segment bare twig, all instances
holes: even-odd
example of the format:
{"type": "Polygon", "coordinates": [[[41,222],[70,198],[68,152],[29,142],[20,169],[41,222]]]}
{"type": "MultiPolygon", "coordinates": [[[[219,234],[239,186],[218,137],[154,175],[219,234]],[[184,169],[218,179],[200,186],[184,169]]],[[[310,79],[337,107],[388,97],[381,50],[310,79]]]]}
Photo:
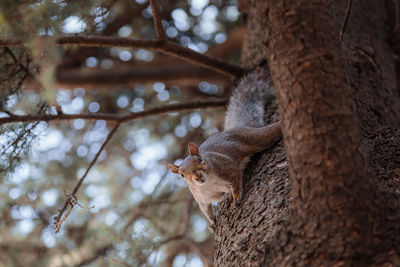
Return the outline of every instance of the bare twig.
{"type": "Polygon", "coordinates": [[[190,220],[191,207],[193,202],[193,198],[191,198],[187,201],[185,211],[183,215],[182,226],[182,230],[180,234],[170,237],[162,241],[155,245],[155,249],[157,249],[162,246],[173,241],[177,241],[182,239],[186,239],[187,237],[187,232],[189,228],[190,220]]]}
{"type": "MultiPolygon", "coordinates": [[[[67,36],[65,37],[59,37],[55,39],[55,44],[60,46],[71,45],[93,47],[120,47],[141,48],[155,50],[196,63],[219,72],[233,76],[240,77],[244,72],[243,68],[237,65],[223,61],[217,58],[202,54],[178,44],[167,41],[153,40],[134,40],[127,38],[108,37],[86,36],[67,36]]],[[[21,46],[23,45],[22,41],[11,39],[0,40],[0,47],[9,46],[21,46]]]]}
{"type": "MultiPolygon", "coordinates": [[[[87,208],[83,208],[83,207],[79,202],[76,196],[71,193],[67,193],[64,189],[64,195],[66,199],[66,204],[68,205],[69,203],[70,207],[67,212],[62,218],[60,221],[58,218],[55,218],[54,223],[56,226],[55,233],[58,233],[61,228],[62,224],[67,218],[75,205],[78,205],[80,208],[88,210],[94,208],[94,206],[89,207],[87,208]]],[[[61,215],[63,213],[60,213],[60,217],[61,215]]]]}
{"type": "Polygon", "coordinates": [[[93,206],[89,206],[86,208],[85,208],[80,204],[76,195],[72,195],[72,193],[68,193],[64,191],[64,195],[70,202],[71,203],[74,205],[78,205],[81,209],[89,210],[95,207],[93,204],[93,206]]]}
{"type": "Polygon", "coordinates": [[[114,261],[120,265],[121,265],[125,266],[128,267],[132,266],[127,263],[116,258],[110,257],[111,260],[114,261]]]}
{"type": "Polygon", "coordinates": [[[186,235],[188,231],[190,223],[190,220],[191,210],[193,202],[193,198],[191,198],[187,201],[185,209],[185,213],[183,214],[182,227],[182,235],[186,235]]]}
{"type": "Polygon", "coordinates": [[[0,39],[0,47],[18,46],[22,46],[23,45],[21,41],[16,39],[0,39]]]}
{"type": "MultiPolygon", "coordinates": [[[[13,59],[14,63],[19,63],[19,61],[11,50],[7,47],[3,48],[5,49],[5,53],[6,53],[13,59]]],[[[21,54],[23,54],[22,52],[21,54]]]]}
{"type": "MultiPolygon", "coordinates": [[[[142,211],[146,209],[148,207],[158,205],[156,206],[167,205],[171,205],[175,204],[179,202],[187,201],[187,199],[186,198],[178,199],[174,199],[164,198],[166,199],[161,199],[146,201],[142,201],[138,206],[134,207],[133,212],[133,213],[130,217],[128,221],[125,225],[123,229],[127,230],[129,226],[131,226],[136,220],[145,216],[142,211]]],[[[128,214],[132,213],[132,210],[128,210],[127,214],[128,214]]]]}
{"type": "Polygon", "coordinates": [[[192,239],[188,237],[185,237],[184,239],[184,243],[196,254],[200,257],[204,264],[206,263],[208,264],[204,266],[212,266],[213,264],[213,262],[211,258],[205,254],[203,250],[201,248],[197,243],[197,242],[192,239]]]}
{"type": "Polygon", "coordinates": [[[155,245],[154,249],[157,249],[164,245],[169,243],[173,241],[175,241],[182,240],[185,236],[186,235],[178,234],[180,235],[176,235],[168,238],[162,241],[155,245]]]}
{"type": "Polygon", "coordinates": [[[340,36],[340,42],[342,42],[346,26],[347,26],[348,20],[351,12],[352,4],[352,0],[348,0],[347,3],[347,5],[345,13],[344,21],[341,29],[340,36]]]}
{"type": "Polygon", "coordinates": [[[107,244],[105,245],[100,247],[96,249],[92,255],[85,259],[73,266],[76,266],[74,267],[87,266],[91,264],[89,263],[91,263],[100,257],[103,256],[114,247],[113,246],[112,244],[107,244]]]}
{"type": "Polygon", "coordinates": [[[172,242],[178,241],[182,241],[182,243],[186,246],[193,252],[199,256],[205,266],[212,266],[212,259],[202,249],[200,244],[193,240],[187,233],[189,229],[190,224],[190,220],[191,210],[193,202],[193,198],[189,198],[191,199],[187,199],[184,212],[182,215],[181,233],[168,238],[154,245],[153,249],[158,250],[162,246],[172,242]]]}
{"type": "MultiPolygon", "coordinates": [[[[55,233],[58,233],[60,231],[61,227],[62,224],[69,215],[71,212],[74,206],[75,205],[70,205],[70,206],[68,210],[64,216],[59,220],[55,220],[55,221],[56,226],[55,233]]],[[[68,206],[68,204],[70,202],[66,202],[68,206]]]]}
{"type": "MultiPolygon", "coordinates": [[[[75,196],[78,190],[89,172],[96,162],[99,156],[116,131],[119,127],[121,122],[117,122],[117,123],[108,135],[106,139],[103,143],[99,150],[92,161],[91,162],[85,172],[76,185],[74,189],[70,195],[75,196]]],[[[68,216],[73,207],[76,203],[71,199],[73,198],[68,198],[63,207],[60,211],[58,215],[55,219],[55,224],[57,225],[56,232],[57,233],[58,232],[60,228],[62,223],[68,216]],[[60,221],[60,219],[66,208],[69,203],[71,206],[66,215],[60,221]]]]}
{"type": "Polygon", "coordinates": [[[100,120],[113,121],[122,123],[125,122],[132,121],[137,119],[155,115],[193,109],[211,107],[225,106],[227,102],[226,98],[221,100],[214,100],[184,103],[172,104],[143,111],[134,113],[130,113],[125,115],[103,114],[66,114],[62,113],[54,115],[13,115],[8,117],[0,118],[0,124],[22,122],[47,121],[53,121],[68,120],[77,119],[100,120]]]}
{"type": "Polygon", "coordinates": [[[6,51],[10,56],[13,60],[14,62],[14,64],[10,71],[7,75],[9,78],[5,86],[5,88],[8,88],[9,84],[11,81],[12,77],[16,74],[17,74],[17,70],[18,66],[23,65],[21,64],[20,63],[25,53],[24,52],[23,50],[19,57],[20,58],[16,58],[16,57],[12,51],[7,47],[6,46],[6,51]]]}
{"type": "MultiPolygon", "coordinates": [[[[5,49],[8,54],[12,57],[17,67],[17,64],[20,68],[20,70],[24,70],[25,71],[25,75],[22,78],[18,84],[16,88],[20,88],[27,77],[29,76],[36,85],[38,86],[39,90],[44,88],[44,87],[41,82],[37,79],[35,75],[31,73],[30,69],[29,71],[29,66],[31,62],[31,60],[28,55],[27,57],[26,55],[26,66],[23,64],[21,62],[22,57],[25,53],[24,50],[21,54],[21,55],[20,59],[17,60],[15,56],[11,50],[7,47],[5,49]]],[[[5,87],[6,88],[8,87],[8,83],[5,87]]],[[[1,43],[1,39],[0,41],[1,43]]]]}
{"type": "Polygon", "coordinates": [[[158,40],[162,41],[166,39],[162,24],[160,15],[159,11],[159,7],[156,1],[157,0],[150,0],[150,3],[152,10],[153,15],[153,19],[157,35],[158,40]]]}
{"type": "Polygon", "coordinates": [[[13,91],[18,91],[22,84],[30,73],[28,68],[29,66],[29,58],[27,55],[27,66],[25,66],[21,63],[25,54],[25,51],[22,51],[19,57],[17,58],[11,50],[7,47],[5,47],[4,51],[12,58],[14,62],[14,66],[12,67],[10,72],[8,74],[8,79],[5,85],[4,84],[4,88],[9,88],[13,78],[15,78],[17,74],[21,72],[21,71],[25,71],[24,75],[19,80],[13,91]]]}

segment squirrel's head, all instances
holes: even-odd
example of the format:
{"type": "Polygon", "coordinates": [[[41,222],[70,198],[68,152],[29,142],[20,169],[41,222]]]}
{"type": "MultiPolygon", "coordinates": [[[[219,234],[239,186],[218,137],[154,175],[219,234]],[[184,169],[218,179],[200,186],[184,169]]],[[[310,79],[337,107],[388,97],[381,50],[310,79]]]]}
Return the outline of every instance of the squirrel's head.
{"type": "Polygon", "coordinates": [[[199,150],[197,146],[193,143],[189,143],[188,147],[189,151],[189,156],[184,159],[182,163],[178,166],[173,164],[168,164],[168,168],[174,173],[181,175],[185,181],[189,185],[202,185],[207,181],[208,165],[205,161],[199,154],[199,150]]]}

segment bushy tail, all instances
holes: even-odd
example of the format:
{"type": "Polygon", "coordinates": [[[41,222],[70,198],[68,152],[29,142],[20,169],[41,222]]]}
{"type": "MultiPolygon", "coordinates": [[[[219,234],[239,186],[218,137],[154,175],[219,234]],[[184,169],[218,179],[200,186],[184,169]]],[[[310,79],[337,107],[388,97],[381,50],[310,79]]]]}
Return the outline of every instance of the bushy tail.
{"type": "Polygon", "coordinates": [[[224,130],[228,130],[240,126],[261,127],[267,125],[264,119],[265,115],[265,110],[269,108],[272,104],[275,104],[275,97],[270,78],[269,73],[265,73],[265,71],[259,70],[255,70],[243,77],[240,82],[234,90],[229,103],[226,116],[225,117],[224,130]]]}

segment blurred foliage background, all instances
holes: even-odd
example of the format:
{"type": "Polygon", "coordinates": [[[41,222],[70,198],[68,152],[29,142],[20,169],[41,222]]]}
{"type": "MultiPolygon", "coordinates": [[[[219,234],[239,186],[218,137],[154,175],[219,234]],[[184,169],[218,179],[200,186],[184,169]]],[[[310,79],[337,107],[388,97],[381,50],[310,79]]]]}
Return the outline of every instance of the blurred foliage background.
{"type": "MultiPolygon", "coordinates": [[[[75,207],[62,226],[59,233],[55,234],[53,218],[65,203],[64,191],[71,192],[99,150],[114,124],[103,120],[87,120],[81,119],[46,122],[41,121],[0,124],[0,261],[3,266],[201,266],[212,257],[212,238],[207,228],[208,223],[198,209],[184,182],[177,176],[167,171],[166,164],[179,161],[186,156],[186,145],[190,141],[200,144],[203,140],[221,129],[224,113],[223,106],[154,116],[122,124],[100,156],[76,195],[83,207],[95,206],[89,210],[75,207]]],[[[54,37],[74,34],[123,37],[135,39],[156,38],[151,8],[146,0],[89,0],[85,1],[41,0],[14,1],[0,0],[0,39],[18,38],[24,41],[25,47],[0,47],[0,119],[15,115],[78,114],[126,114],[174,103],[221,98],[226,98],[231,86],[231,78],[185,61],[145,49],[74,47],[54,46],[54,37]]],[[[193,0],[175,1],[160,1],[162,22],[166,35],[170,40],[201,53],[205,53],[238,63],[243,32],[236,1],[193,0]]]]}

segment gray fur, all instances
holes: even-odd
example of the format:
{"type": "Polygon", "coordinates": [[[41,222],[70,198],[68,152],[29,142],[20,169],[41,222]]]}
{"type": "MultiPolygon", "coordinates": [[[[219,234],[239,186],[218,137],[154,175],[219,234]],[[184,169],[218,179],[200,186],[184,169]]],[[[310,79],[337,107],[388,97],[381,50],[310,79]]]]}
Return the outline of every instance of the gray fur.
{"type": "Polygon", "coordinates": [[[241,81],[234,90],[229,103],[225,119],[224,130],[232,129],[238,126],[261,127],[265,125],[264,116],[264,110],[268,108],[275,99],[272,83],[266,76],[259,72],[255,71],[240,79],[241,81]]]}
{"type": "Polygon", "coordinates": [[[192,143],[188,144],[190,154],[179,166],[171,164],[167,165],[174,173],[181,174],[199,205],[201,210],[210,222],[209,230],[213,232],[215,219],[211,203],[215,201],[220,201],[226,193],[232,194],[232,204],[238,204],[242,197],[243,182],[242,177],[243,170],[248,158],[253,154],[272,146],[280,139],[282,135],[280,122],[272,123],[276,118],[270,116],[275,106],[275,98],[268,72],[261,68],[245,76],[234,90],[228,108],[225,121],[225,130],[209,138],[198,147],[192,143]]]}

